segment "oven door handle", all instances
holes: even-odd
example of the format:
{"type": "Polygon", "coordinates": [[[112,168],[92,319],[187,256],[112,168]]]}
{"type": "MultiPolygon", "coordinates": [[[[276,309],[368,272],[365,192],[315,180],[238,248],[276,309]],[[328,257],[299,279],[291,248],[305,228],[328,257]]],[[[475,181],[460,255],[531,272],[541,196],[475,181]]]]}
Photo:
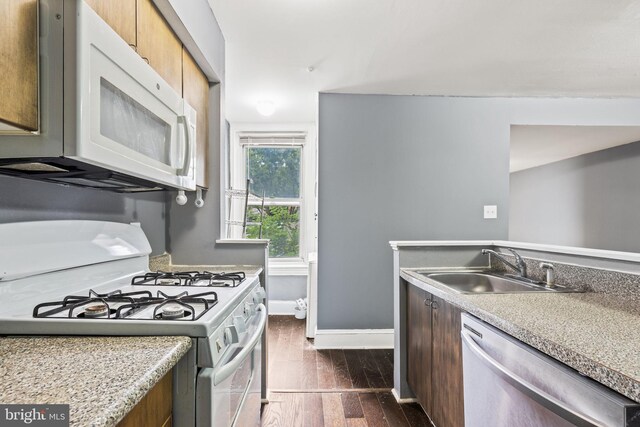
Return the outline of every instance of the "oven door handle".
{"type": "Polygon", "coordinates": [[[245,359],[248,355],[249,356],[262,337],[263,331],[266,324],[267,316],[266,308],[263,304],[259,304],[257,310],[260,314],[259,326],[258,327],[249,341],[235,357],[222,366],[214,373],[213,378],[214,386],[219,384],[226,380],[229,376],[233,374],[245,359]]]}

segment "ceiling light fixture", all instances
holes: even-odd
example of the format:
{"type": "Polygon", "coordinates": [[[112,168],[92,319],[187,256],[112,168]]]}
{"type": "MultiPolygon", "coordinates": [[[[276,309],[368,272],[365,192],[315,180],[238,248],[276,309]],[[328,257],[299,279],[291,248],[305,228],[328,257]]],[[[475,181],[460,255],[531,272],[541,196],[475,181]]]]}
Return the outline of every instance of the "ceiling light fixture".
{"type": "Polygon", "coordinates": [[[273,101],[267,100],[260,100],[262,101],[258,101],[256,107],[258,112],[262,115],[267,117],[272,115],[275,111],[275,105],[273,101]]]}

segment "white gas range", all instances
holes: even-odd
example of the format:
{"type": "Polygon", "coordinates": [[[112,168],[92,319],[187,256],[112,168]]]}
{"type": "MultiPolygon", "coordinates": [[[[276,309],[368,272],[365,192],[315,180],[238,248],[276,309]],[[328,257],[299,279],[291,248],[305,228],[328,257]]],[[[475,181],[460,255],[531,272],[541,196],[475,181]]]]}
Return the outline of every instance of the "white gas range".
{"type": "Polygon", "coordinates": [[[0,224],[0,335],[184,335],[192,338],[193,348],[174,369],[174,426],[250,426],[259,423],[261,383],[262,337],[267,318],[264,302],[265,293],[259,282],[260,269],[180,272],[148,272],[148,256],[151,251],[147,238],[139,226],[95,221],[45,221],[7,224],[0,224]]]}

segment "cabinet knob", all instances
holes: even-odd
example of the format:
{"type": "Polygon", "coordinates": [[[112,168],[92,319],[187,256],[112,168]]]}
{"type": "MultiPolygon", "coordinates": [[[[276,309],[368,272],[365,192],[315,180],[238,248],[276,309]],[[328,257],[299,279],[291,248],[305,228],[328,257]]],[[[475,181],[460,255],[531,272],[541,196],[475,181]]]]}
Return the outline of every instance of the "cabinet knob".
{"type": "Polygon", "coordinates": [[[424,301],[424,303],[426,306],[430,306],[432,302],[430,299],[426,298],[424,301]]]}
{"type": "Polygon", "coordinates": [[[433,310],[434,308],[434,310],[438,308],[438,304],[437,301],[431,301],[431,306],[433,310]]]}

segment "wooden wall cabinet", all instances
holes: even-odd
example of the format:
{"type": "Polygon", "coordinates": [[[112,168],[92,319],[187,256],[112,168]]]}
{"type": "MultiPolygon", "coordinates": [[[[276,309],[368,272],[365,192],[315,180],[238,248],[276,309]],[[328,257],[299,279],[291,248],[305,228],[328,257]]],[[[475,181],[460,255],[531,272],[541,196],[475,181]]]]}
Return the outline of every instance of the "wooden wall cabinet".
{"type": "Polygon", "coordinates": [[[38,94],[38,17],[38,0],[5,0],[0,2],[0,16],[2,20],[0,27],[0,131],[37,131],[39,127],[38,94]]]}
{"type": "Polygon", "coordinates": [[[408,285],[407,316],[407,380],[417,399],[436,427],[464,427],[462,359],[462,349],[460,336],[462,311],[455,306],[413,285],[408,285]]]}
{"type": "Polygon", "coordinates": [[[155,6],[152,0],[85,0],[94,11],[130,45],[134,48],[141,57],[150,64],[177,93],[182,95],[182,43],[155,6]]]}
{"type": "Polygon", "coordinates": [[[171,85],[176,92],[182,95],[182,44],[169,25],[157,9],[151,0],[137,0],[137,52],[144,59],[171,85]]]}
{"type": "Polygon", "coordinates": [[[208,107],[209,85],[208,79],[198,66],[187,50],[183,46],[183,95],[185,99],[197,112],[197,122],[196,149],[197,153],[196,170],[196,184],[201,187],[208,188],[209,183],[208,168],[208,158],[209,154],[208,143],[208,107]]]}
{"type": "Polygon", "coordinates": [[[172,371],[169,371],[147,394],[125,417],[116,427],[160,427],[171,426],[172,416],[172,371]]]}
{"type": "Polygon", "coordinates": [[[131,46],[135,48],[137,44],[136,7],[137,0],[84,0],[115,32],[131,46]]]}

